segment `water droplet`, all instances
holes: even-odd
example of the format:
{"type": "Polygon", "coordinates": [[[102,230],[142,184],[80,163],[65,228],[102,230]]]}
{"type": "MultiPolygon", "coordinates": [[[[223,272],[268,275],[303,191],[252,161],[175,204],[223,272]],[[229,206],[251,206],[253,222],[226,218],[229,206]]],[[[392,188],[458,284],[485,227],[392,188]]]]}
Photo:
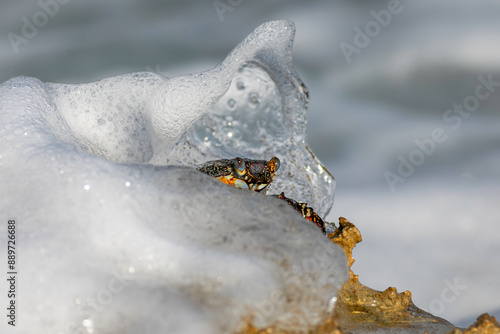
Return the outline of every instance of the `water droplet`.
{"type": "Polygon", "coordinates": [[[227,136],[231,138],[233,135],[233,133],[232,132],[228,132],[227,136]]]}
{"type": "Polygon", "coordinates": [[[236,101],[233,99],[229,99],[227,102],[228,105],[231,110],[235,109],[236,105],[236,101]]]}
{"type": "Polygon", "coordinates": [[[250,93],[249,96],[249,102],[254,105],[259,104],[260,100],[259,102],[259,95],[256,93],[250,93]]]}
{"type": "Polygon", "coordinates": [[[87,190],[87,192],[90,188],[90,186],[91,185],[88,184],[84,185],[84,190],[87,190]]]}
{"type": "Polygon", "coordinates": [[[245,87],[244,83],[240,81],[241,82],[237,82],[236,86],[238,90],[242,90],[246,88],[245,87]]]}
{"type": "Polygon", "coordinates": [[[126,181],[128,182],[125,182],[125,186],[128,187],[131,185],[130,182],[126,181]]]}
{"type": "Polygon", "coordinates": [[[93,323],[92,320],[88,319],[84,319],[82,322],[83,326],[87,327],[91,327],[93,323]]]}

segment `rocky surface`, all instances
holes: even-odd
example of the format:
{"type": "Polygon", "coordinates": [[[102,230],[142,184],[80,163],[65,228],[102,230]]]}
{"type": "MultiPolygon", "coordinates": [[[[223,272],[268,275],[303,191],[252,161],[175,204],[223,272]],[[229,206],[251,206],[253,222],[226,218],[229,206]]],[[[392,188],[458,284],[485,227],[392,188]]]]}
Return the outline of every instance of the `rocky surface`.
{"type": "MultiPolygon", "coordinates": [[[[496,334],[500,333],[500,327],[496,319],[486,314],[481,315],[476,322],[466,329],[459,329],[444,319],[437,317],[418,308],[412,301],[410,291],[405,291],[399,294],[395,288],[390,287],[383,291],[377,291],[365,286],[359,282],[358,276],[350,270],[350,279],[339,290],[334,311],[329,317],[325,318],[322,324],[310,329],[307,333],[316,334],[336,334],[347,333],[351,334],[374,333],[397,333],[420,334],[426,333],[451,334],[469,334],[473,333],[496,334]]],[[[337,230],[327,235],[329,239],[344,249],[349,266],[353,265],[352,249],[362,240],[360,231],[351,223],[341,216],[337,230]]],[[[303,333],[299,331],[282,331],[272,326],[261,329],[257,329],[247,323],[238,334],[254,334],[277,333],[283,334],[294,333],[303,333]]]]}

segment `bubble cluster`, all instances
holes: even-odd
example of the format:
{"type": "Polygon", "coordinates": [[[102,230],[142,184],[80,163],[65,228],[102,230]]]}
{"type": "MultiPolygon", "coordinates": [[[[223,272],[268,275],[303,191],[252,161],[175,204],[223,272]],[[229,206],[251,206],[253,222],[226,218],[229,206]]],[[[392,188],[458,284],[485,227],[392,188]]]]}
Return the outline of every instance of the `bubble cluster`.
{"type": "Polygon", "coordinates": [[[106,79],[93,83],[76,85],[47,84],[55,104],[82,148],[114,162],[127,163],[151,163],[159,165],[175,164],[193,166],[209,160],[239,156],[256,159],[268,159],[277,155],[284,164],[269,189],[271,193],[285,192],[287,196],[309,204],[322,216],[326,216],[332,206],[335,183],[333,178],[307,146],[306,139],[306,117],[308,101],[307,89],[292,67],[291,51],[294,29],[287,21],[275,21],[260,26],[234,49],[223,62],[213,69],[200,73],[183,75],[168,79],[160,75],[148,72],[134,73],[106,79]]]}
{"type": "MultiPolygon", "coordinates": [[[[269,188],[268,193],[278,193],[284,192],[290,197],[302,202],[306,202],[322,216],[326,216],[332,206],[335,184],[335,180],[307,146],[305,138],[307,103],[308,99],[305,87],[299,80],[290,87],[281,87],[280,81],[272,79],[278,75],[272,72],[268,64],[259,64],[255,62],[247,62],[242,65],[234,75],[227,91],[214,105],[213,110],[198,120],[193,125],[163,160],[159,159],[155,163],[162,164],[174,163],[185,165],[195,165],[207,160],[240,156],[257,159],[268,159],[276,155],[282,162],[282,167],[269,188]]],[[[288,68],[292,75],[293,68],[288,68]]]]}

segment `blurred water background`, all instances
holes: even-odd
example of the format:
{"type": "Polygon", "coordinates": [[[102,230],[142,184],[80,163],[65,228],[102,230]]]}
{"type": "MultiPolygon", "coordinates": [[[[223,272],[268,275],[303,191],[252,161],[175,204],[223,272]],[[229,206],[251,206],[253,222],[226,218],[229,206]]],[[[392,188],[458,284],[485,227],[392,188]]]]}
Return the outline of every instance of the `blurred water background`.
{"type": "Polygon", "coordinates": [[[411,291],[416,305],[457,325],[468,325],[482,312],[500,315],[500,2],[491,0],[353,1],[263,1],[227,0],[213,1],[107,0],[42,0],[38,1],[4,1],[0,3],[0,82],[19,75],[33,76],[48,82],[77,83],[88,82],[119,74],[148,70],[169,76],[208,69],[224,59],[228,52],[259,24],[273,19],[289,19],[295,22],[297,31],[294,47],[294,67],[309,88],[311,98],[308,119],[308,140],[311,148],[336,178],[337,186],[334,206],[327,220],[335,221],[342,215],[358,226],[365,240],[354,249],[354,271],[365,285],[381,290],[391,286],[411,291]],[[408,161],[411,167],[400,167],[401,161],[408,161]]]}

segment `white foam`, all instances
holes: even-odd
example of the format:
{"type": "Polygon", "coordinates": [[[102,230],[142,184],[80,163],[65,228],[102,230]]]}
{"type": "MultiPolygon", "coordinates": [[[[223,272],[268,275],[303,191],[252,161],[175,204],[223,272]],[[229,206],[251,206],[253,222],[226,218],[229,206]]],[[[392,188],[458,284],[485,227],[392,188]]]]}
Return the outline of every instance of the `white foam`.
{"type": "MultiPolygon", "coordinates": [[[[210,111],[214,111],[242,65],[252,61],[271,77],[268,103],[281,99],[282,118],[272,106],[271,119],[290,125],[287,130],[257,149],[267,154],[279,138],[285,138],[285,144],[278,147],[285,156],[284,161],[297,156],[284,170],[293,171],[302,164],[317,162],[312,154],[305,155],[305,110],[307,100],[296,76],[284,83],[276,81],[280,75],[292,75],[290,51],[294,30],[292,22],[278,21],[264,24],[240,44],[221,65],[209,72],[169,79],[150,73],[137,73],[80,85],[46,84],[35,78],[14,78],[0,85],[0,167],[1,216],[17,219],[18,261],[17,333],[52,332],[135,333],[140,330],[194,333],[233,332],[240,320],[253,313],[256,326],[277,323],[283,328],[310,328],[329,312],[338,287],[348,277],[344,252],[326,239],[317,228],[303,219],[282,201],[259,194],[231,188],[189,167],[156,166],[145,162],[175,159],[190,161],[191,157],[222,154],[222,148],[204,153],[187,144],[186,131],[194,121],[210,111]],[[183,157],[181,147],[187,148],[183,157]]],[[[315,171],[301,172],[295,176],[304,189],[310,183],[314,199],[322,192],[333,194],[333,186],[327,183],[301,182],[315,171]]],[[[250,82],[261,70],[247,73],[250,82]]],[[[5,245],[7,236],[2,232],[0,242],[5,245]]],[[[6,281],[2,280],[0,290],[6,291],[6,281]]],[[[2,321],[0,331],[5,332],[7,325],[2,321]]],[[[240,143],[243,150],[253,145],[240,143]]],[[[242,126],[255,120],[252,115],[242,126]]]]}
{"type": "Polygon", "coordinates": [[[243,63],[261,57],[289,57],[290,46],[285,44],[293,39],[294,25],[287,21],[275,21],[261,25],[251,34],[221,63],[213,69],[205,72],[178,76],[169,79],[158,74],[147,72],[134,73],[105,79],[94,83],[73,85],[57,84],[48,84],[56,106],[80,141],[84,142],[93,153],[103,156],[112,161],[121,162],[148,162],[155,153],[174,145],[194,121],[213,110],[213,106],[227,90],[235,73],[243,63]]]}
{"type": "Polygon", "coordinates": [[[76,144],[87,151],[115,162],[193,165],[209,160],[239,156],[257,159],[268,159],[277,155],[282,161],[282,169],[268,191],[275,193],[285,191],[289,197],[308,203],[321,215],[327,215],[332,205],[335,181],[306,146],[306,114],[308,102],[307,89],[293,69],[291,50],[295,29],[293,23],[286,21],[273,21],[261,25],[235,48],[222,63],[208,71],[169,78],[150,72],[135,73],[104,79],[95,83],[73,85],[55,84],[44,84],[57,111],[63,116],[76,139],[76,144]]]}

